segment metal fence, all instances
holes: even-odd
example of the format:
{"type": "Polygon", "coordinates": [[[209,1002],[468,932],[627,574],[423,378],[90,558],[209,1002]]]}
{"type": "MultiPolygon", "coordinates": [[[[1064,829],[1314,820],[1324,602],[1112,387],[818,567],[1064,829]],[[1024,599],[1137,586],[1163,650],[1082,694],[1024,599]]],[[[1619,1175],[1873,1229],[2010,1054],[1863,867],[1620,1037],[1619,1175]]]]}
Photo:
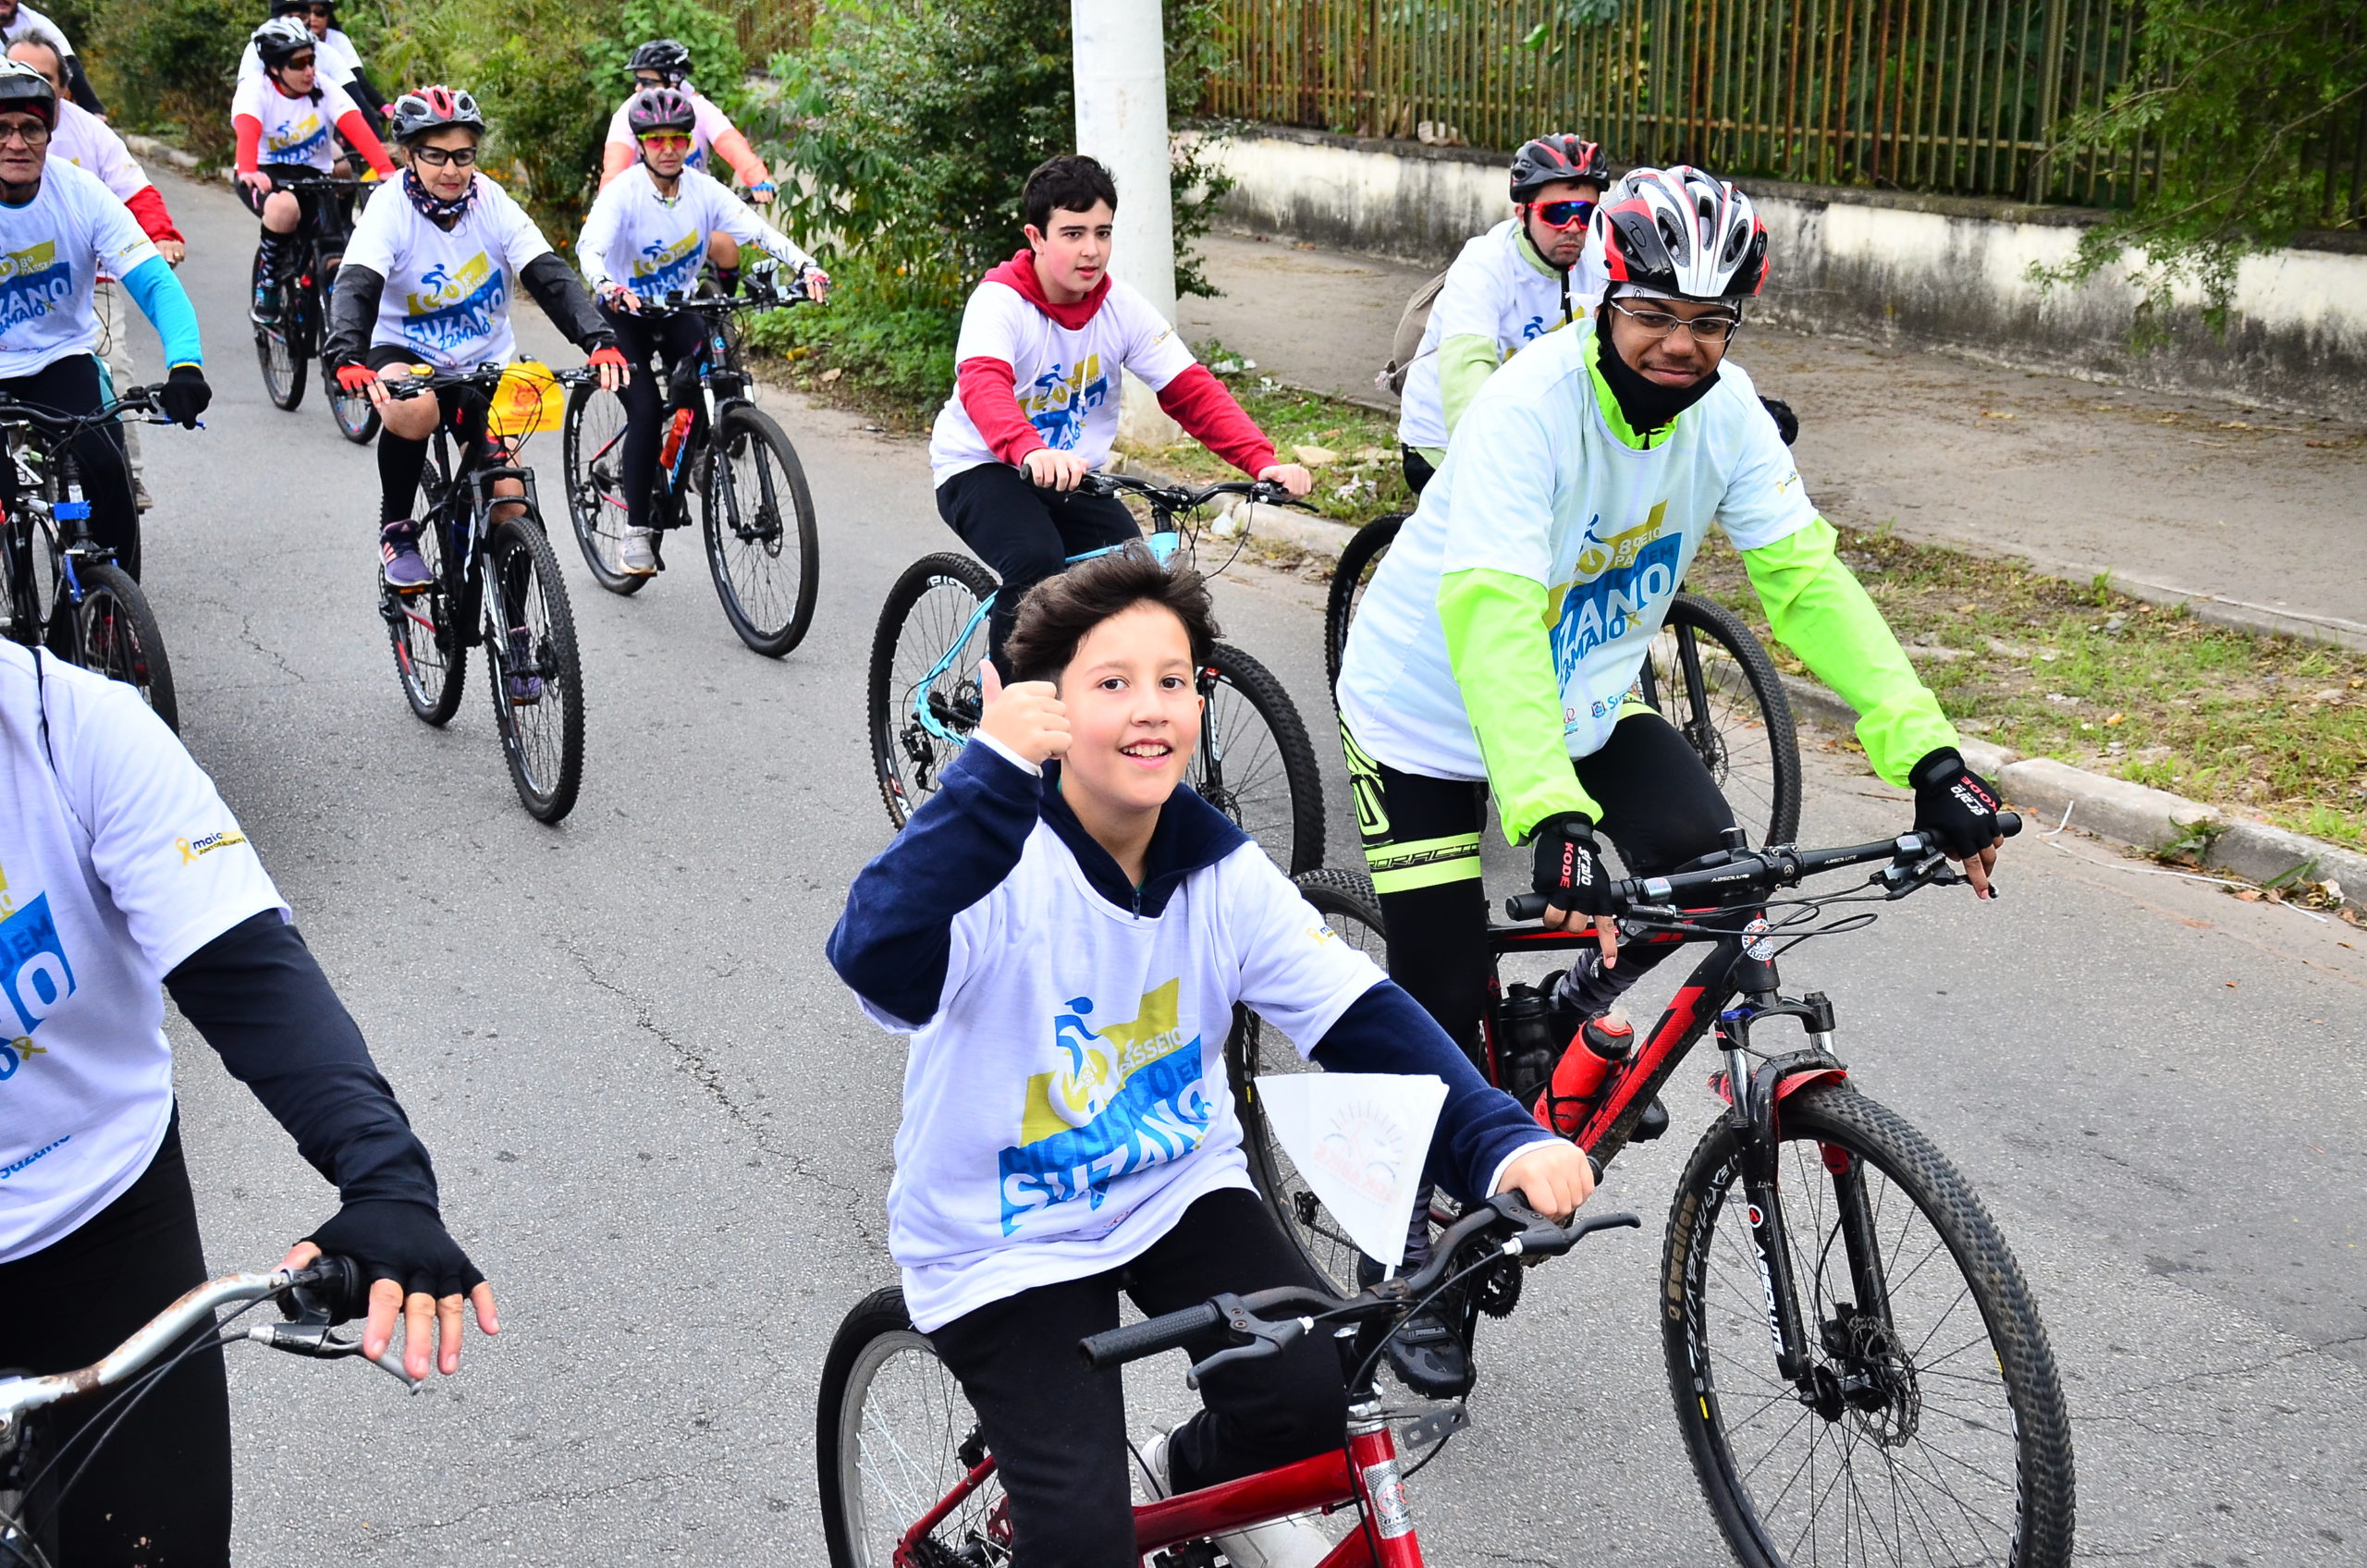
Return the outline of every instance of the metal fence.
{"type": "MultiPolygon", "coordinates": [[[[2136,68],[2140,0],[1220,0],[1223,61],[1208,89],[1210,113],[1374,136],[1417,137],[1508,150],[1542,129],[1573,129],[1601,141],[1617,164],[1690,161],[1731,175],[2116,206],[2132,200],[2156,165],[2156,153],[2057,144],[2057,127],[2103,103],[2136,68]]],[[[2328,223],[2359,222],[2367,179],[2367,114],[2324,146],[2328,223]]]]}

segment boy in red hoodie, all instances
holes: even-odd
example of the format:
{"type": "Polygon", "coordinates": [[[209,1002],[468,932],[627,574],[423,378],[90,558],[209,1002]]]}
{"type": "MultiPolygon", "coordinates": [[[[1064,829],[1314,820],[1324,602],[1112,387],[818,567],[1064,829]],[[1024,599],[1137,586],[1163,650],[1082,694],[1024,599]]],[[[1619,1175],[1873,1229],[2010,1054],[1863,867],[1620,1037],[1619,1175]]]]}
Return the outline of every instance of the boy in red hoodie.
{"type": "Polygon", "coordinates": [[[1203,445],[1255,478],[1278,482],[1295,498],[1313,484],[1303,465],[1278,462],[1272,443],[1141,295],[1107,274],[1117,192],[1108,171],[1092,157],[1065,153],[1033,170],[1022,190],[1027,248],[987,274],[966,304],[957,348],[957,387],[934,423],[930,455],[940,515],[1002,581],[989,627],[989,653],[1000,668],[1003,644],[1027,589],[1061,570],[1068,557],[1140,537],[1134,516],[1118,498],[1077,494],[1079,479],[1107,462],[1116,431],[1123,375],[1131,371],[1154,390],[1163,410],[1203,445]]]}

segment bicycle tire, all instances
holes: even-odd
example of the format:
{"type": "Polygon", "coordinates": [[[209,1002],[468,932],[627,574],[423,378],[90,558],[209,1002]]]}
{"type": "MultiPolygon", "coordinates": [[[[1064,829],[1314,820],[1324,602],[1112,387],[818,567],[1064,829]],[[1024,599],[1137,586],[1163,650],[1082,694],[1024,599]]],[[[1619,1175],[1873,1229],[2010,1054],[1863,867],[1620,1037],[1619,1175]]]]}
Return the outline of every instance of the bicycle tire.
{"type": "MultiPolygon", "coordinates": [[[[921,682],[998,586],[994,574],[972,557],[949,552],[930,555],[912,564],[890,589],[876,630],[867,679],[867,720],[877,783],[891,822],[899,830],[936,787],[936,778],[959,752],[959,742],[938,738],[919,724],[913,705],[921,682]]],[[[986,655],[987,631],[982,618],[947,669],[931,685],[928,699],[941,725],[961,734],[975,724],[981,700],[977,671],[986,655]]]]}
{"type": "MultiPolygon", "coordinates": [[[[1301,1059],[1289,1040],[1245,1008],[1238,1008],[1226,1046],[1226,1066],[1253,1182],[1284,1233],[1313,1271],[1344,1297],[1363,1288],[1355,1274],[1360,1251],[1326,1210],[1273,1133],[1257,1090],[1261,1077],[1321,1070],[1301,1059]]],[[[1300,892],[1336,935],[1385,967],[1384,925],[1369,876],[1326,866],[1293,877],[1300,892]]]]}
{"type": "Polygon", "coordinates": [[[344,438],[357,446],[368,446],[381,430],[381,418],[376,407],[366,393],[349,393],[338,386],[325,356],[321,362],[321,379],[334,422],[344,438]]]}
{"type": "Polygon", "coordinates": [[[173,677],[162,633],[144,594],[126,571],[110,562],[80,564],[76,571],[83,592],[80,604],[69,606],[73,623],[72,663],[133,687],[168,728],[178,732],[178,707],[173,677]]]}
{"type": "Polygon", "coordinates": [[[1772,1373],[1767,1302],[1742,1202],[1725,1202],[1740,1178],[1740,1139],[1723,1117],[1694,1150],[1673,1203],[1663,1253],[1665,1358],[1675,1410],[1702,1492],[1736,1559],[1749,1568],[1821,1562],[1821,1544],[1844,1534],[1875,1560],[1899,1562],[1937,1537],[1946,1562],[2056,1568],[2071,1560],[2075,1487],[2068,1420],[2048,1340],[2012,1254],[1969,1184],[1919,1131],[1843,1084],[1809,1087],[1783,1102],[1777,1170],[1803,1308],[1825,1375],[1837,1366],[1882,1405],[1853,1405],[1836,1392],[1823,1415],[1772,1373]],[[1839,1207],[1832,1184],[1846,1171],[1882,1179],[1881,1193],[1868,1197],[1877,1239],[1897,1232],[1885,1263],[1888,1314],[1866,1314],[1830,1293],[1834,1281],[1855,1297],[1846,1246],[1820,1218],[1839,1207]],[[1779,1444],[1809,1427],[1806,1444],[1747,1464],[1736,1440],[1760,1419],[1780,1427],[1779,1444]],[[1944,1435],[1981,1445],[1981,1463],[1935,1451],[1892,1458],[1944,1422],[1944,1435]],[[1805,1495],[1807,1522],[1784,1504],[1818,1453],[1829,1450],[1837,1471],[1820,1466],[1805,1495]],[[1945,1290],[1944,1252],[1962,1288],[1935,1317],[1922,1301],[1945,1290]],[[2011,1498],[1980,1492],[1985,1511],[1961,1494],[2014,1475],[2011,1498]],[[1919,1218],[1935,1239],[1908,1265],[1903,1257],[1919,1218]],[[1977,1309],[1980,1337],[1948,1351],[1972,1326],[1958,1314],[1968,1295],[1977,1309]],[[1861,1489],[1853,1462],[1864,1452],[1877,1492],[1861,1489]],[[1828,1536],[1821,1511],[1838,1494],[1843,1518],[1828,1536]],[[1989,1397],[1975,1415],[1940,1401],[1989,1397]],[[1940,1496],[1924,1502],[1916,1485],[1937,1476],[1940,1496]],[[1729,1403],[1751,1414],[1729,1425],[1729,1403]]]}
{"type": "Polygon", "coordinates": [[[504,753],[520,802],[539,821],[557,824],[571,811],[580,791],[584,756],[584,728],[582,669],[570,605],[554,550],[532,513],[509,518],[495,525],[487,548],[482,616],[485,631],[486,680],[504,753]],[[540,699],[523,704],[512,698],[511,681],[519,677],[540,680],[540,699]],[[521,627],[526,635],[522,651],[516,638],[521,627]],[[519,662],[531,656],[531,671],[519,662]]]}
{"type": "Polygon", "coordinates": [[[1803,792],[1797,729],[1780,676],[1763,646],[1741,619],[1712,601],[1682,591],[1673,597],[1665,621],[1649,650],[1649,698],[1696,751],[1756,844],[1790,844],[1797,840],[1803,792]],[[1682,653],[1688,639],[1697,657],[1689,668],[1682,653]]]}
{"type": "Polygon", "coordinates": [[[1409,514],[1395,513],[1380,516],[1362,525],[1346,544],[1333,570],[1327,598],[1325,648],[1327,680],[1336,690],[1350,624],[1373,571],[1409,514]]]}
{"type": "Polygon", "coordinates": [[[1326,843],[1321,773],[1301,717],[1282,686],[1261,663],[1235,646],[1215,643],[1199,682],[1204,703],[1201,741],[1186,771],[1186,781],[1251,836],[1288,875],[1311,870],[1321,864],[1326,843]]]}
{"type": "Polygon", "coordinates": [[[620,567],[626,512],[619,475],[627,417],[619,396],[587,381],[570,389],[562,425],[566,495],[570,524],[590,572],[602,588],[623,596],[637,593],[651,581],[648,575],[625,573],[620,567]]]}
{"type": "Polygon", "coordinates": [[[705,551],[715,586],[728,621],[748,648],[767,657],[782,657],[801,642],[812,620],[818,587],[818,541],[814,505],[804,472],[792,445],[777,422],[750,404],[735,403],[723,408],[703,459],[712,464],[703,506],[705,551]]]}
{"type": "Polygon", "coordinates": [[[464,686],[467,647],[460,619],[462,593],[446,557],[448,521],[439,515],[422,520],[417,545],[433,580],[428,587],[414,593],[398,594],[380,584],[380,616],[386,621],[399,683],[414,715],[433,727],[447,725],[458,710],[464,686]]]}
{"type": "MultiPolygon", "coordinates": [[[[290,327],[300,308],[296,301],[301,293],[291,279],[283,278],[279,284],[280,319],[276,326],[255,323],[252,327],[260,368],[269,400],[280,410],[291,411],[300,406],[304,393],[310,356],[296,340],[301,325],[292,333],[290,327]]],[[[262,262],[259,251],[252,265],[251,279],[260,279],[262,262]]],[[[251,284],[250,300],[254,296],[251,284]]]]}
{"type": "MultiPolygon", "coordinates": [[[[974,1443],[983,1458],[983,1439],[975,1437],[975,1414],[926,1338],[914,1329],[900,1289],[887,1286],[864,1298],[843,1318],[826,1354],[817,1396],[816,1458],[821,1517],[831,1568],[889,1568],[900,1536],[973,1468],[963,1457],[974,1443]],[[891,1437],[895,1463],[865,1464],[864,1440],[875,1415],[888,1420],[886,1393],[901,1393],[905,1384],[921,1392],[902,1432],[891,1437]],[[904,1491],[893,1499],[885,1495],[890,1473],[904,1491]]],[[[915,1555],[914,1562],[948,1563],[1008,1560],[1007,1531],[995,1556],[970,1556],[961,1547],[990,1542],[1000,1486],[990,1477],[926,1538],[938,1550],[915,1555]]]]}

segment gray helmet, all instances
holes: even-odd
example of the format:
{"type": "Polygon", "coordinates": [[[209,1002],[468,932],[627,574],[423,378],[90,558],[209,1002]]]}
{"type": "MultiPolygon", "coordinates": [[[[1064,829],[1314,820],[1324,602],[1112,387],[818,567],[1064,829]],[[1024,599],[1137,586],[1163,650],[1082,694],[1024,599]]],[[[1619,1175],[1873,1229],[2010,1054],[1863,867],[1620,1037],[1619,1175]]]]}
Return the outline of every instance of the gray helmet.
{"type": "Polygon", "coordinates": [[[28,112],[36,115],[50,129],[55,129],[57,117],[57,94],[46,77],[27,63],[0,57],[0,111],[28,112]]]}
{"type": "Polygon", "coordinates": [[[389,107],[390,131],[397,141],[407,144],[435,131],[454,128],[471,129],[483,136],[486,124],[476,102],[468,91],[431,84],[402,95],[389,107]]]}
{"type": "Polygon", "coordinates": [[[251,41],[265,67],[275,66],[303,51],[317,51],[317,41],[304,21],[292,15],[274,18],[256,28],[251,35],[251,41]]]}

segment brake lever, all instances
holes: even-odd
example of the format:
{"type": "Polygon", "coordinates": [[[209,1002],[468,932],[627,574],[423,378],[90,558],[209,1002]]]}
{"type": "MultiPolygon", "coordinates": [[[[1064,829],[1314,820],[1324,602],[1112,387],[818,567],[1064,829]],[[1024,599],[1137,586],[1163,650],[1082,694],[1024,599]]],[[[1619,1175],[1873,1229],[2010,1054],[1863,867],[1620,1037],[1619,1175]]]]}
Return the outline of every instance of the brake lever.
{"type": "Polygon", "coordinates": [[[425,1378],[413,1379],[403,1367],[401,1354],[392,1341],[377,1358],[365,1357],[360,1340],[340,1339],[326,1322],[300,1321],[292,1324],[260,1323],[248,1328],[243,1338],[287,1353],[317,1359],[361,1357],[401,1381],[414,1395],[425,1385],[425,1378]]]}
{"type": "Polygon", "coordinates": [[[1227,1330],[1248,1338],[1251,1343],[1229,1347],[1196,1364],[1186,1372],[1186,1386],[1197,1390],[1204,1376],[1227,1364],[1274,1356],[1306,1332],[1313,1320],[1303,1317],[1288,1319],[1279,1323],[1269,1322],[1252,1314],[1236,1294],[1224,1293],[1210,1298],[1210,1303],[1225,1316],[1227,1330]]]}

